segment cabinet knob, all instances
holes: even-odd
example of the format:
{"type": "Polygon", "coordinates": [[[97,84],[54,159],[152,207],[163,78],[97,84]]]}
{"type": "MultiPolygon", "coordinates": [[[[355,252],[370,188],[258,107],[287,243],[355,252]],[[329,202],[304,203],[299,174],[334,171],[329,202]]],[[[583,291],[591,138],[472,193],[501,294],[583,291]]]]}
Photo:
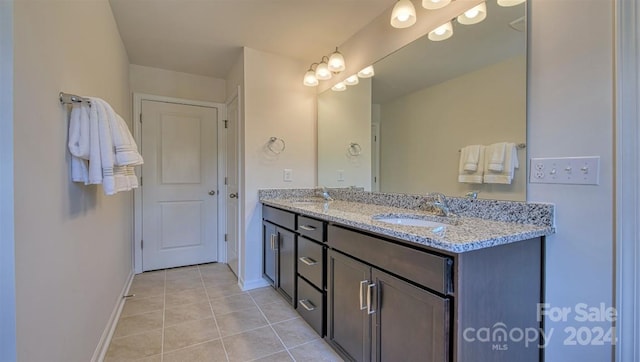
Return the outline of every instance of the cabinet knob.
{"type": "Polygon", "coordinates": [[[212,190],[208,192],[209,195],[214,196],[216,193],[216,191],[212,190]]]}

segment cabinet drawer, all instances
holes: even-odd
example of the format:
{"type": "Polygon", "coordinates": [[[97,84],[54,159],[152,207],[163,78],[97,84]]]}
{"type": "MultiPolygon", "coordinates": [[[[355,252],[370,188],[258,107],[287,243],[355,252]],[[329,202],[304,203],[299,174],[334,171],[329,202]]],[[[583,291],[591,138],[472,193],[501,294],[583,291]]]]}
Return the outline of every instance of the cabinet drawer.
{"type": "Polygon", "coordinates": [[[298,224],[297,231],[298,233],[318,242],[325,242],[325,234],[324,229],[326,224],[322,221],[307,217],[302,216],[298,215],[298,224]]]}
{"type": "Polygon", "coordinates": [[[445,294],[453,294],[452,277],[452,260],[449,258],[414,249],[379,238],[336,226],[330,225],[328,229],[328,243],[331,247],[368,263],[436,291],[445,294]]]}
{"type": "Polygon", "coordinates": [[[323,313],[324,309],[324,294],[317,290],[310,284],[302,278],[298,277],[298,302],[296,309],[301,316],[320,336],[324,336],[324,317],[323,313]]]}
{"type": "Polygon", "coordinates": [[[282,210],[268,206],[263,206],[262,213],[263,219],[268,221],[274,224],[287,228],[291,230],[295,230],[295,214],[287,211],[282,210]]]}
{"type": "Polygon", "coordinates": [[[298,274],[302,276],[312,283],[316,287],[322,290],[323,286],[324,264],[323,249],[322,245],[302,237],[298,237],[298,253],[297,266],[298,274]]]}

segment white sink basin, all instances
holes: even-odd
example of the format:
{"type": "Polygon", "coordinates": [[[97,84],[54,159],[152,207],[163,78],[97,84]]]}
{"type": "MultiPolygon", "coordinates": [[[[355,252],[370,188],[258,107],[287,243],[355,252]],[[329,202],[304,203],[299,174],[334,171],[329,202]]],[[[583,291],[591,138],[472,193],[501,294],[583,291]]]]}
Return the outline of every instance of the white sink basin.
{"type": "Polygon", "coordinates": [[[419,215],[413,216],[401,216],[395,215],[393,216],[374,216],[373,218],[374,220],[396,225],[416,226],[421,227],[429,227],[434,228],[443,227],[447,226],[447,224],[430,220],[424,218],[419,215]]]}

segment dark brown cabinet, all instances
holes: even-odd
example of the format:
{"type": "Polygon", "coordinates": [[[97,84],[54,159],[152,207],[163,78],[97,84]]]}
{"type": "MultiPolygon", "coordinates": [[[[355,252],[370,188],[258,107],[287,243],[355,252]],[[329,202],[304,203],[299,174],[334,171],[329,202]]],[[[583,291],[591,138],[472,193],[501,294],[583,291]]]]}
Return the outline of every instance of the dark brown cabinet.
{"type": "Polygon", "coordinates": [[[295,305],[294,301],[296,297],[296,234],[292,231],[288,230],[287,227],[293,229],[295,224],[295,214],[272,208],[265,208],[263,210],[263,275],[287,300],[290,304],[295,305]]]}

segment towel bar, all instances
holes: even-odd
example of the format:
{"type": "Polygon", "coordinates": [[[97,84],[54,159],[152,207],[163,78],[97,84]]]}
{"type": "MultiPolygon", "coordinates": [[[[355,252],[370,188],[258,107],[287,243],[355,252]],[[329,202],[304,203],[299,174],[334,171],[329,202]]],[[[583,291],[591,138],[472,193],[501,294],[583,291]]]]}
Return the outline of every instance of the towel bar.
{"type": "MultiPolygon", "coordinates": [[[[524,143],[520,143],[516,145],[516,148],[519,149],[524,149],[526,148],[526,144],[524,143]]],[[[461,149],[458,149],[458,152],[461,152],[461,149]]]]}
{"type": "Polygon", "coordinates": [[[86,103],[90,105],[91,104],[90,99],[83,97],[77,95],[60,92],[59,95],[59,99],[62,104],[86,103]]]}

